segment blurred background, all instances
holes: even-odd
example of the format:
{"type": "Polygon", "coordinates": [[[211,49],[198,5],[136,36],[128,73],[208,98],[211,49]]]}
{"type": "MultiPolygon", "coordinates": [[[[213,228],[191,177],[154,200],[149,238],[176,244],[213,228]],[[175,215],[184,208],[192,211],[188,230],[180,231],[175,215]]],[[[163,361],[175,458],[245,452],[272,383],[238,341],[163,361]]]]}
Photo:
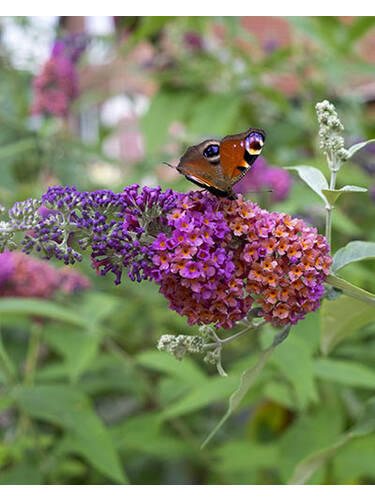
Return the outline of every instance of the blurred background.
{"type": "MultiPolygon", "coordinates": [[[[375,392],[375,330],[372,315],[357,333],[335,348],[329,362],[321,356],[319,312],[310,314],[278,349],[238,412],[207,449],[200,451],[198,446],[226,410],[227,398],[236,387],[241,370],[255,362],[260,340],[245,337],[227,348],[224,360],[228,378],[220,378],[212,368],[191,357],[180,362],[155,348],[161,334],[194,334],[198,331],[170,310],[154,284],[124,282],[116,288],[110,277],[96,277],[88,261],[63,272],[57,265],[16,254],[0,255],[0,435],[0,484],[204,484],[286,484],[297,463],[345,431],[360,413],[365,399],[375,392]]],[[[318,197],[283,166],[312,165],[329,174],[319,147],[315,103],[327,98],[334,103],[345,126],[346,145],[375,137],[375,17],[101,17],[0,17],[0,204],[8,208],[16,201],[39,196],[52,184],[76,185],[80,190],[111,189],[118,192],[131,183],[188,191],[193,186],[163,161],[175,165],[188,146],[207,138],[243,132],[250,127],[264,128],[268,138],[262,156],[237,187],[239,192],[268,209],[283,211],[302,218],[323,231],[325,213],[318,197]]],[[[368,145],[340,170],[338,185],[353,184],[368,187],[368,193],[343,197],[334,212],[333,251],[352,240],[375,240],[375,145],[368,145]]],[[[375,480],[375,434],[351,442],[313,476],[310,482],[330,484],[373,484],[375,480]]],[[[361,262],[343,270],[343,277],[375,293],[374,264],[361,262]]]]}

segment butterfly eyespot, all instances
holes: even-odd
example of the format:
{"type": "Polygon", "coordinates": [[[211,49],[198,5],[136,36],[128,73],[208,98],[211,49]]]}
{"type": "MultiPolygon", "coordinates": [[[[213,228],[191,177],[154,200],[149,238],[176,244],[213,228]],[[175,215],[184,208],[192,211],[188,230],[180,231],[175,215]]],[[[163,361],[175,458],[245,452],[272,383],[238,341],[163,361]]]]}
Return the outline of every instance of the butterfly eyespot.
{"type": "Polygon", "coordinates": [[[252,132],[246,139],[246,143],[247,149],[260,150],[261,150],[264,144],[264,140],[263,136],[259,133],[255,132],[252,132]]]}
{"type": "Polygon", "coordinates": [[[217,156],[219,153],[219,145],[216,145],[212,144],[205,148],[204,152],[203,150],[203,155],[207,158],[211,158],[217,156]]]}
{"type": "Polygon", "coordinates": [[[247,151],[252,155],[258,155],[261,151],[263,147],[264,143],[264,138],[261,133],[256,132],[252,132],[246,137],[245,142],[245,146],[247,151]]]}

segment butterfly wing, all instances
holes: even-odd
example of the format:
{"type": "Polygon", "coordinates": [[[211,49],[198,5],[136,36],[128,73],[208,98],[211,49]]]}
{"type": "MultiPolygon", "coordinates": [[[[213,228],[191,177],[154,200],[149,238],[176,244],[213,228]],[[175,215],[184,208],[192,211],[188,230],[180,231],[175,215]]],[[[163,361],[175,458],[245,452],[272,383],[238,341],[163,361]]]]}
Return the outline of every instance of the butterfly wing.
{"type": "Polygon", "coordinates": [[[220,144],[220,164],[222,169],[223,177],[229,186],[233,186],[244,176],[261,153],[265,140],[265,132],[260,129],[255,129],[251,128],[245,133],[227,136],[223,138],[220,144]]]}
{"type": "Polygon", "coordinates": [[[206,189],[216,195],[235,199],[236,196],[231,187],[238,182],[246,173],[259,155],[262,149],[265,139],[265,134],[263,130],[250,128],[247,132],[241,134],[225,136],[222,141],[212,140],[208,140],[188,148],[176,168],[181,173],[190,181],[206,189]]]}
{"type": "Polygon", "coordinates": [[[185,153],[181,158],[177,168],[178,171],[184,175],[187,179],[196,184],[207,189],[215,194],[224,195],[230,187],[227,180],[224,178],[220,162],[219,147],[220,149],[220,141],[208,140],[197,145],[189,147],[185,153]],[[208,156],[205,152],[210,151],[211,145],[213,154],[208,156]]]}

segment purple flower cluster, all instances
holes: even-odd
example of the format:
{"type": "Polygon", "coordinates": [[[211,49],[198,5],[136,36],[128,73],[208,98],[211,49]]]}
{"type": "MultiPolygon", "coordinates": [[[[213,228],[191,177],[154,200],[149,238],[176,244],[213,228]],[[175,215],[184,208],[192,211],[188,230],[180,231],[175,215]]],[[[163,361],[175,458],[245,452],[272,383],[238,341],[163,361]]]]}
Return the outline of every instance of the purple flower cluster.
{"type": "Polygon", "coordinates": [[[47,263],[19,252],[10,252],[6,251],[0,255],[0,267],[1,271],[0,282],[0,297],[26,297],[49,298],[59,291],[69,294],[85,289],[90,288],[90,283],[88,279],[80,273],[69,269],[56,269],[47,263]]]}
{"type": "Polygon", "coordinates": [[[202,50],[204,49],[204,45],[203,40],[201,36],[197,31],[191,30],[185,33],[183,38],[184,44],[186,47],[192,51],[197,51],[202,50]]]}
{"type": "Polygon", "coordinates": [[[65,117],[68,115],[70,104],[78,96],[78,79],[75,65],[87,44],[87,38],[82,35],[74,35],[56,41],[52,50],[51,56],[44,66],[41,73],[33,80],[34,94],[34,99],[31,108],[31,114],[42,114],[65,117]]]}
{"type": "Polygon", "coordinates": [[[24,251],[29,252],[33,249],[43,254],[47,258],[55,257],[67,264],[71,264],[82,259],[80,254],[75,248],[79,247],[82,251],[90,247],[93,266],[102,276],[112,271],[116,277],[115,283],[119,285],[124,268],[128,268],[128,274],[131,279],[139,281],[150,278],[150,269],[149,265],[152,261],[153,251],[149,243],[167,224],[166,214],[174,207],[178,194],[170,190],[161,193],[161,188],[151,188],[145,187],[140,190],[137,184],[125,188],[122,193],[114,193],[108,189],[91,192],[80,192],[74,187],[64,187],[60,186],[50,187],[41,199],[39,205],[33,200],[16,204],[10,212],[11,217],[21,229],[33,228],[27,232],[22,243],[24,251]],[[35,207],[38,208],[36,218],[25,224],[29,217],[35,217],[35,207]]]}
{"type": "MultiPolygon", "coordinates": [[[[166,214],[174,207],[178,194],[169,189],[163,193],[160,187],[154,188],[143,187],[140,191],[139,186],[136,184],[125,188],[121,194],[115,194],[107,190],[103,198],[100,191],[89,195],[89,204],[100,209],[102,202],[107,203],[106,199],[112,198],[111,204],[116,205],[116,212],[109,217],[101,212],[96,212],[98,219],[92,221],[93,241],[91,245],[93,251],[91,255],[93,262],[93,266],[97,269],[101,268],[100,274],[105,275],[110,271],[116,275],[116,284],[120,284],[123,267],[128,268],[128,275],[132,281],[139,281],[150,278],[152,269],[151,264],[154,252],[149,244],[151,239],[161,231],[166,226],[166,214]]],[[[91,226],[91,220],[84,222],[86,230],[88,222],[91,226]]]]}
{"type": "Polygon", "coordinates": [[[246,194],[250,192],[260,193],[266,190],[271,190],[271,195],[270,197],[272,202],[278,202],[282,201],[288,197],[291,187],[292,181],[291,177],[287,171],[281,168],[268,166],[266,160],[262,157],[260,157],[251,168],[249,172],[234,186],[234,192],[241,194],[246,194]]]}
{"type": "Polygon", "coordinates": [[[76,33],[63,38],[58,39],[54,44],[52,49],[51,56],[54,57],[58,57],[63,56],[69,59],[74,63],[77,63],[85,50],[89,42],[88,35],[76,33]]]}
{"type": "Polygon", "coordinates": [[[22,246],[27,253],[34,249],[48,258],[55,257],[69,264],[82,258],[77,249],[90,251],[93,267],[102,275],[112,272],[115,276],[115,284],[119,283],[126,267],[131,280],[150,279],[160,285],[160,292],[168,299],[171,309],[187,317],[189,324],[210,324],[227,329],[246,316],[253,307],[259,308],[259,315],[275,325],[293,324],[318,307],[324,291],[323,282],[328,274],[332,261],[325,238],[300,219],[262,209],[250,201],[244,202],[240,194],[236,200],[219,199],[206,192],[177,193],[173,191],[131,185],[118,194],[108,190],[81,192],[74,187],[51,187],[41,199],[17,203],[10,212],[11,224],[15,232],[20,229],[26,232],[22,246]]]}

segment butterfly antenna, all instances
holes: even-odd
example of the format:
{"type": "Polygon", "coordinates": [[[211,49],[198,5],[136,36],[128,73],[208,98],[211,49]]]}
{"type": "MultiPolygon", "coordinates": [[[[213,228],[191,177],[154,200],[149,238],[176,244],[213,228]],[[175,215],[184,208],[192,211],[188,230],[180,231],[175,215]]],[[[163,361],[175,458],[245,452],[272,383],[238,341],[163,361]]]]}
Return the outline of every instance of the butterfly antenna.
{"type": "Polygon", "coordinates": [[[272,189],[268,189],[266,190],[256,191],[255,189],[254,191],[252,190],[246,191],[246,195],[248,193],[256,194],[271,193],[275,191],[272,189]]]}
{"type": "Polygon", "coordinates": [[[175,169],[176,167],[167,162],[165,162],[163,161],[162,163],[170,167],[171,168],[175,169]]]}

